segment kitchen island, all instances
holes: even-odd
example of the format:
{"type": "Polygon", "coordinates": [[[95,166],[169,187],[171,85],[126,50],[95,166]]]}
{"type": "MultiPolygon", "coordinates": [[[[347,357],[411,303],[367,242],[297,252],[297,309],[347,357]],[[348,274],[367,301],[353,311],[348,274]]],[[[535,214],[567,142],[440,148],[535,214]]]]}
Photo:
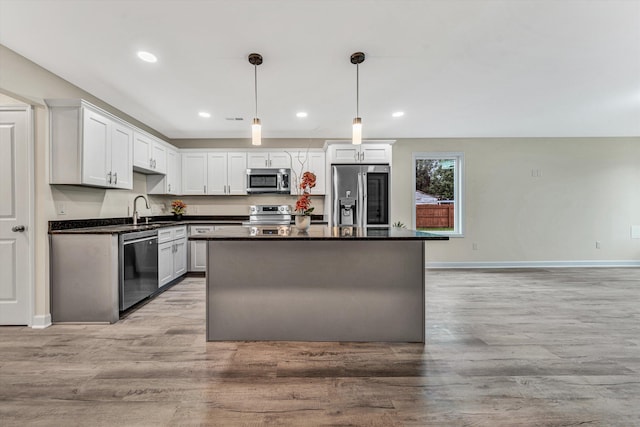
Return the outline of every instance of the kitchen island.
{"type": "Polygon", "coordinates": [[[312,226],[308,232],[299,232],[293,227],[246,227],[226,230],[190,237],[191,240],[207,240],[207,267],[206,276],[207,298],[207,341],[238,340],[362,341],[425,342],[425,240],[449,240],[444,236],[398,228],[384,229],[345,227],[312,226]]]}

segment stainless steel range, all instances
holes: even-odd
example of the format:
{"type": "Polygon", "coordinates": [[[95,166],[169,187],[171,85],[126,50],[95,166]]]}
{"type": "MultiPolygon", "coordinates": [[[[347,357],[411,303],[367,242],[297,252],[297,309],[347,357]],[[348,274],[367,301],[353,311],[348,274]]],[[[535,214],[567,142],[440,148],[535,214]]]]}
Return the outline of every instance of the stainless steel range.
{"type": "Polygon", "coordinates": [[[250,236],[284,235],[285,236],[290,234],[291,214],[291,207],[288,205],[252,205],[250,208],[249,222],[243,222],[243,225],[250,227],[250,236]]]}
{"type": "Polygon", "coordinates": [[[248,222],[243,223],[243,225],[253,226],[264,225],[291,225],[291,207],[288,205],[250,205],[250,214],[248,222]]]}

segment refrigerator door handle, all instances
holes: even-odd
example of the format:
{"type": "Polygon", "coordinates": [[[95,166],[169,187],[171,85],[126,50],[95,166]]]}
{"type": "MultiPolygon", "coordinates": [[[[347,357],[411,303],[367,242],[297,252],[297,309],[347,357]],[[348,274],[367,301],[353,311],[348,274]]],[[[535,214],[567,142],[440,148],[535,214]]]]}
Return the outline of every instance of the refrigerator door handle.
{"type": "Polygon", "coordinates": [[[364,195],[362,179],[362,173],[358,171],[357,178],[358,189],[357,194],[357,217],[358,215],[357,222],[357,227],[364,227],[364,219],[363,212],[365,208],[364,205],[364,195]]]}
{"type": "Polygon", "coordinates": [[[362,216],[362,227],[365,227],[369,224],[366,223],[368,216],[367,197],[368,199],[367,190],[367,173],[363,171],[362,176],[362,191],[361,195],[362,203],[362,210],[361,208],[362,216]]]}

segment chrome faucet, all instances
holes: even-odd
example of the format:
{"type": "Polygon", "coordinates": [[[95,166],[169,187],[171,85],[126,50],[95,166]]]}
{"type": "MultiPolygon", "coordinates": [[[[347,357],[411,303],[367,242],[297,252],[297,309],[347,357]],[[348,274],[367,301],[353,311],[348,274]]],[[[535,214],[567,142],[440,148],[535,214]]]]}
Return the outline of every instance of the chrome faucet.
{"type": "Polygon", "coordinates": [[[133,224],[136,225],[138,224],[139,214],[136,207],[136,203],[139,198],[141,198],[145,201],[146,207],[147,209],[151,209],[149,207],[148,201],[144,195],[139,195],[134,199],[133,206],[133,224]]]}

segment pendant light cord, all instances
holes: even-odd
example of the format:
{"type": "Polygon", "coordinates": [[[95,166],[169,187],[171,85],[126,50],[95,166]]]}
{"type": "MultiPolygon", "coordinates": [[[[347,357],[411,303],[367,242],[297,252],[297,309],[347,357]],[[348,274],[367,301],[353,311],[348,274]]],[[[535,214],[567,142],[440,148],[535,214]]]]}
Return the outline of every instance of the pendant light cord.
{"type": "Polygon", "coordinates": [[[357,73],[356,82],[357,80],[356,89],[356,117],[359,117],[359,64],[356,64],[357,73]]]}
{"type": "Polygon", "coordinates": [[[255,92],[255,115],[254,117],[258,118],[258,101],[257,82],[257,64],[254,64],[254,84],[255,92]]]}

